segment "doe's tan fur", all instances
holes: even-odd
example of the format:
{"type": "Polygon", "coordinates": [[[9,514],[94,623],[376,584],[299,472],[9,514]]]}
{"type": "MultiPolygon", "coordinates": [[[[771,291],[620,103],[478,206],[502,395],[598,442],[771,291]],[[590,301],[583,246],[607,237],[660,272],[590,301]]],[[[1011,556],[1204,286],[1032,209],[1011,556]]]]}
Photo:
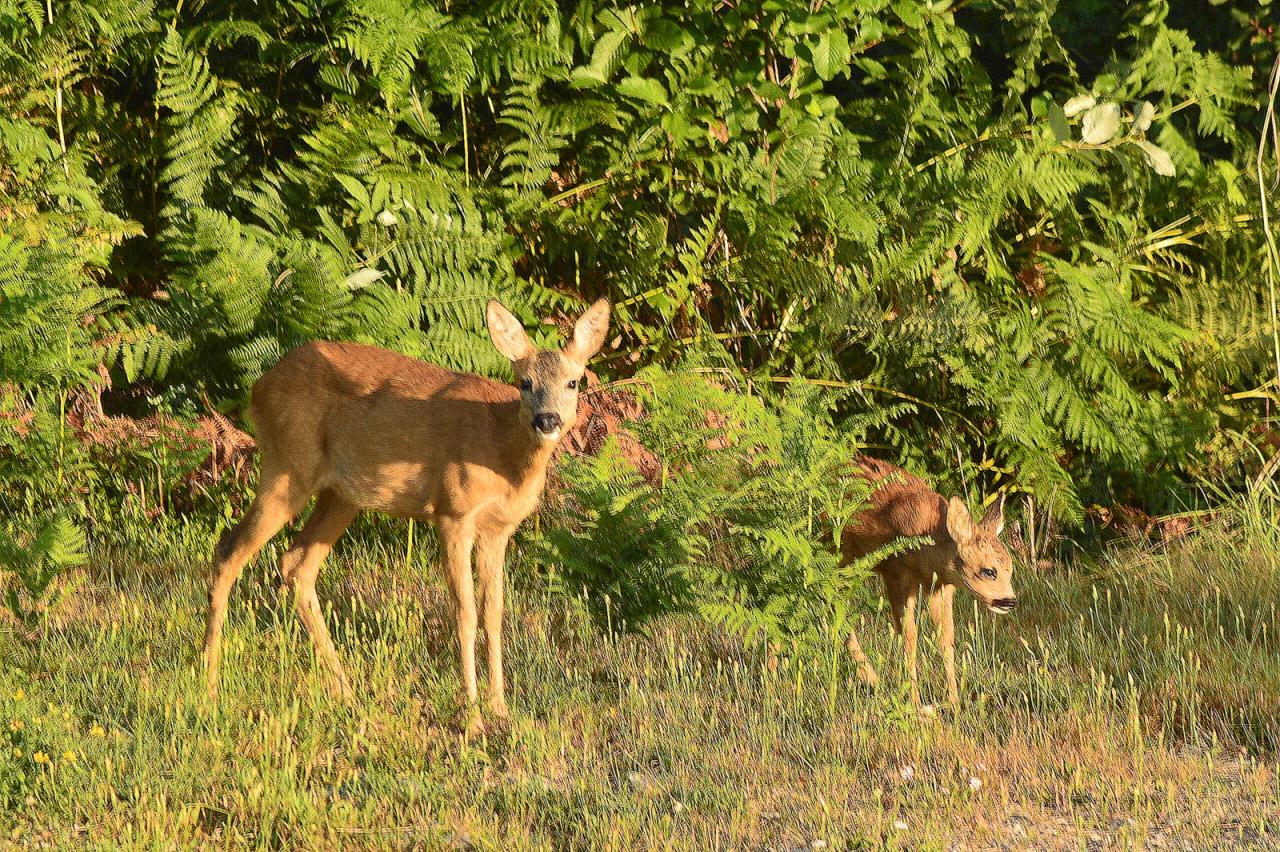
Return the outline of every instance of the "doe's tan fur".
{"type": "MultiPolygon", "coordinates": [[[[943,657],[949,702],[955,706],[959,701],[954,656],[954,595],[957,585],[965,587],[994,612],[1007,613],[1016,603],[1012,585],[1012,559],[999,537],[1003,527],[1002,502],[990,507],[979,524],[974,524],[964,502],[956,497],[945,499],[921,479],[896,466],[876,459],[860,458],[855,461],[856,474],[877,485],[867,509],[855,516],[842,532],[840,545],[844,564],[871,553],[899,537],[930,536],[933,543],[883,560],[874,569],[881,579],[891,607],[894,627],[903,636],[912,702],[919,705],[916,608],[922,593],[927,593],[930,616],[937,628],[939,645],[943,657]]],[[[879,680],[854,631],[849,632],[848,647],[863,682],[874,685],[879,680]]]]}
{"type": "Polygon", "coordinates": [[[503,574],[506,545],[515,528],[532,512],[542,492],[552,451],[575,421],[578,391],[588,360],[602,347],[608,323],[609,305],[601,299],[578,320],[571,341],[561,350],[536,350],[517,319],[495,301],[487,306],[487,325],[496,348],[514,362],[515,387],[469,374],[457,373],[383,349],[351,343],[314,342],[291,351],[254,385],[249,413],[255,424],[262,463],[257,497],[240,522],[222,538],[217,547],[204,654],[208,690],[216,696],[220,658],[220,639],[231,589],[250,558],[315,496],[314,512],[280,562],[283,581],[294,590],[297,610],[339,694],[349,697],[353,691],[324,622],[315,586],[320,566],[338,538],[362,508],[435,523],[439,533],[442,563],[451,594],[461,661],[463,694],[469,707],[469,734],[484,728],[478,708],[475,651],[479,605],[486,635],[489,667],[487,710],[498,718],[507,716],[502,659],[503,574]],[[478,582],[478,603],[472,577],[473,551],[478,582]]]}

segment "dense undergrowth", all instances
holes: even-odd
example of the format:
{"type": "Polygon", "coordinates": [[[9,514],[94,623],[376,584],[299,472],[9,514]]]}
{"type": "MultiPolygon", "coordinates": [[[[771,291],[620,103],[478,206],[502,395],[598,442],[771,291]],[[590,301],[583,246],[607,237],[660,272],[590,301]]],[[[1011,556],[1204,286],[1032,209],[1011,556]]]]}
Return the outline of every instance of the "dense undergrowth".
{"type": "MultiPolygon", "coordinates": [[[[612,376],[697,356],[761,388],[796,375],[850,386],[840,416],[889,411],[869,437],[955,489],[1026,491],[1052,516],[1078,523],[1087,505],[1126,502],[1160,513],[1187,507],[1197,476],[1237,485],[1270,433],[1257,431],[1275,369],[1255,170],[1265,82],[1276,41],[1263,3],[1195,9],[1154,0],[1116,11],[1093,2],[784,2],[645,4],[476,2],[437,7],[386,0],[269,3],[197,2],[162,8],[147,0],[73,0],[45,5],[10,1],[0,7],[0,377],[4,409],[39,412],[27,443],[48,442],[65,396],[109,369],[108,408],[129,413],[236,410],[253,380],[287,348],[320,336],[372,341],[455,367],[500,375],[505,367],[481,331],[482,300],[502,296],[531,325],[603,294],[614,300],[617,341],[601,369],[612,376]]],[[[11,477],[50,470],[45,457],[11,477]]]]}
{"type": "MultiPolygon", "coordinates": [[[[752,566],[750,583],[675,580],[640,608],[690,606],[755,632],[797,636],[849,586],[815,539],[859,499],[828,482],[832,456],[868,446],[974,501],[1010,493],[1031,527],[1080,523],[1091,505],[1164,513],[1200,508],[1249,489],[1276,448],[1267,412],[1274,399],[1274,325],[1259,216],[1275,163],[1257,140],[1272,33],[1263,11],[1218,7],[1190,31],[1187,8],[1155,0],[1114,13],[1091,3],[879,2],[614,5],[486,2],[436,7],[379,0],[259,5],[211,1],[160,9],[148,0],[0,4],[0,556],[10,573],[8,606],[30,629],[49,577],[80,559],[87,535],[104,545],[121,534],[120,505],[134,501],[203,523],[235,514],[243,484],[220,481],[218,419],[209,474],[188,488],[204,447],[183,427],[220,409],[234,421],[252,382],[287,348],[317,336],[372,341],[447,365],[499,376],[506,369],[481,330],[482,300],[503,297],[545,343],[577,302],[604,294],[614,302],[614,340],[598,367],[607,380],[693,366],[720,409],[747,412],[755,461],[679,460],[698,423],[668,407],[642,426],[677,476],[628,510],[654,514],[653,564],[641,569],[620,552],[593,568],[569,556],[582,514],[552,544],[571,583],[618,584],[603,573],[716,562],[716,524],[752,566]],[[806,381],[839,393],[809,406],[813,429],[797,424],[790,389],[806,381]],[[154,418],[129,441],[95,436],[103,414],[154,418]]],[[[582,503],[629,489],[607,459],[567,470],[582,503]]]]}

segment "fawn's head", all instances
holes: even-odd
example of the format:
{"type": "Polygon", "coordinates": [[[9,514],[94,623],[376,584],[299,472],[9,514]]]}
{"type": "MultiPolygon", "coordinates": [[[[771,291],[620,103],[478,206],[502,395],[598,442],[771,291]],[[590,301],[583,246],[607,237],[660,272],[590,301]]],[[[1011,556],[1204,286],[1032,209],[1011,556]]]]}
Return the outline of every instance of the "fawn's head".
{"type": "Polygon", "coordinates": [[[1012,559],[1006,546],[998,539],[1003,529],[1003,498],[988,508],[981,521],[975,525],[964,502],[958,496],[948,500],[946,525],[958,551],[957,569],[966,587],[996,614],[1007,614],[1017,603],[1012,584],[1012,559]]]}
{"type": "Polygon", "coordinates": [[[578,393],[588,361],[603,345],[607,330],[610,308],[607,300],[599,299],[577,320],[571,340],[561,349],[540,350],[534,347],[519,320],[497,301],[490,301],[487,306],[487,326],[495,347],[513,362],[516,382],[521,392],[521,418],[539,439],[552,443],[571,430],[576,419],[578,393]]]}

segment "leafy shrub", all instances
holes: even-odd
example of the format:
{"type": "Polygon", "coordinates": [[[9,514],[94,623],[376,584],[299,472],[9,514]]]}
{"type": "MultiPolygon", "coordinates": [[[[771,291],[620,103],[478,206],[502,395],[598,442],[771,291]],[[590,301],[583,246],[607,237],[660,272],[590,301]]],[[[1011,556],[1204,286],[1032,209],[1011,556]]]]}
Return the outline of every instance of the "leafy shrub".
{"type": "Polygon", "coordinates": [[[697,528],[708,519],[702,514],[692,517],[678,513],[663,491],[645,482],[632,463],[621,454],[615,439],[609,438],[597,456],[573,456],[563,460],[558,474],[565,487],[561,511],[546,520],[546,530],[535,542],[535,555],[551,564],[546,579],[551,589],[570,598],[585,594],[589,611],[599,629],[617,633],[642,629],[645,622],[658,614],[691,611],[697,599],[693,589],[692,566],[705,558],[707,543],[697,528]]]}
{"type": "Polygon", "coordinates": [[[830,2],[535,3],[407,4],[391,0],[343,0],[320,7],[212,2],[159,9],[149,0],[71,0],[48,7],[0,0],[0,141],[11,165],[0,166],[0,261],[36,273],[0,310],[73,302],[86,323],[41,356],[72,350],[76,364],[109,364],[113,381],[235,409],[260,373],[288,348],[318,336],[375,342],[454,367],[498,375],[506,369],[482,333],[482,301],[500,295],[530,323],[602,294],[613,298],[622,359],[606,362],[615,371],[682,362],[691,350],[716,349],[752,382],[801,377],[855,388],[837,418],[912,402],[868,433],[910,462],[993,488],[1014,484],[1065,520],[1079,522],[1087,504],[1130,499],[1158,512],[1194,498],[1194,476],[1242,481],[1241,448],[1273,396],[1268,354],[1276,329],[1259,276],[1258,204],[1242,176],[1251,170],[1259,31],[1240,10],[1149,0],[1100,15],[1093,0],[1042,3],[830,2]]]}
{"type": "Polygon", "coordinates": [[[96,475],[85,448],[74,440],[67,418],[79,392],[102,381],[98,371],[104,359],[103,344],[91,320],[121,302],[117,294],[96,282],[115,245],[137,231],[135,226],[100,208],[97,184],[86,175],[83,157],[68,158],[37,128],[23,121],[0,120],[0,201],[0,337],[0,594],[11,613],[26,627],[33,628],[46,603],[42,599],[61,570],[84,562],[83,499],[96,475]],[[61,208],[75,205],[76,215],[66,215],[61,208]]]}
{"type": "Polygon", "coordinates": [[[29,538],[20,540],[0,529],[0,570],[11,572],[17,582],[8,584],[4,594],[5,605],[17,620],[28,627],[34,626],[40,613],[30,601],[41,601],[56,576],[65,569],[83,564],[86,558],[84,531],[64,515],[56,515],[40,526],[29,538]]]}
{"type": "Polygon", "coordinates": [[[629,427],[662,464],[661,482],[647,482],[612,441],[596,458],[567,458],[560,471],[565,488],[538,544],[553,587],[572,596],[589,589],[588,603],[599,625],[617,630],[641,629],[649,618],[676,611],[693,611],[747,639],[811,648],[841,634],[845,621],[866,601],[866,579],[871,565],[889,552],[914,544],[906,541],[842,568],[833,542],[850,517],[866,504],[868,485],[846,476],[848,463],[859,451],[859,435],[834,427],[830,412],[835,399],[808,385],[794,384],[775,400],[733,391],[692,372],[645,370],[639,376],[647,416],[629,427]]]}

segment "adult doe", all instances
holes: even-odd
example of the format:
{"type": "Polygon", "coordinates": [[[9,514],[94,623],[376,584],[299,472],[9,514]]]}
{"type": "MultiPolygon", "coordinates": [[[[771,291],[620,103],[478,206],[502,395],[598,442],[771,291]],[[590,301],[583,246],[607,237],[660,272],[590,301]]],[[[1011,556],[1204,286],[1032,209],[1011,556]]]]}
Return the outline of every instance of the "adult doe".
{"type": "MultiPolygon", "coordinates": [[[[841,551],[844,564],[868,554],[899,537],[930,536],[933,543],[886,559],[874,568],[882,580],[891,606],[894,626],[903,638],[913,704],[919,705],[916,610],[920,595],[927,592],[929,612],[936,626],[944,664],[949,702],[955,707],[959,701],[954,659],[954,591],[961,584],[996,614],[1006,614],[1017,604],[1012,585],[1012,560],[1006,547],[998,538],[1003,528],[1002,501],[990,507],[976,526],[963,501],[956,496],[946,500],[917,477],[894,465],[867,457],[855,460],[856,474],[877,485],[868,508],[854,517],[841,534],[841,551]]],[[[873,686],[878,679],[853,630],[847,644],[862,681],[873,686]]]]}
{"type": "Polygon", "coordinates": [[[353,691],[326,627],[316,592],[317,573],[335,542],[362,508],[437,524],[444,571],[451,594],[470,735],[484,730],[477,702],[476,650],[477,608],[471,561],[475,551],[479,604],[487,640],[489,672],[486,709],[493,717],[507,717],[501,647],[504,560],[508,539],[540,499],[553,449],[575,422],[579,388],[588,360],[600,350],[608,327],[609,303],[600,299],[577,320],[570,342],[562,350],[536,350],[518,320],[496,300],[487,304],[487,327],[495,348],[514,363],[515,388],[474,375],[453,372],[387,350],[350,343],[312,342],[290,352],[254,385],[249,413],[256,426],[262,464],[258,492],[246,515],[217,544],[204,656],[209,695],[217,694],[221,634],[231,589],[248,560],[315,496],[314,512],[280,562],[283,581],[294,591],[297,610],[338,693],[349,698],[353,691]]]}

